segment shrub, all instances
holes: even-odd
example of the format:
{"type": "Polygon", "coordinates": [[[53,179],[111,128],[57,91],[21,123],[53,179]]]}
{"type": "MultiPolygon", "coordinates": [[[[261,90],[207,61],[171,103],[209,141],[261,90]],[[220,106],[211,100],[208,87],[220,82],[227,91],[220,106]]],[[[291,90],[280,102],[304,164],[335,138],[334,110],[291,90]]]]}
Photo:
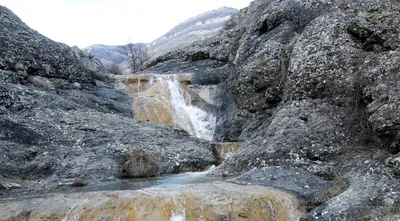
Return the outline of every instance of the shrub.
{"type": "Polygon", "coordinates": [[[133,178],[144,177],[148,177],[155,176],[159,174],[159,160],[157,156],[151,152],[143,150],[138,149],[134,149],[126,153],[122,157],[122,177],[133,178]]]}
{"type": "Polygon", "coordinates": [[[75,180],[71,185],[73,187],[82,187],[87,186],[87,183],[79,179],[75,180]]]}
{"type": "Polygon", "coordinates": [[[112,65],[106,67],[107,70],[113,74],[118,75],[122,75],[123,73],[122,69],[116,64],[112,64],[112,65]]]}

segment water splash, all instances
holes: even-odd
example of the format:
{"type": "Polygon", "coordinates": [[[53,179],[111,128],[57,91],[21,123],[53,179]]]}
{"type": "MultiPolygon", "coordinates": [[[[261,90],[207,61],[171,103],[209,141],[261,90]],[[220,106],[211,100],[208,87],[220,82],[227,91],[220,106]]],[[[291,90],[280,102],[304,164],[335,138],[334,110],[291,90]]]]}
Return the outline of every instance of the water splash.
{"type": "Polygon", "coordinates": [[[212,114],[192,105],[188,105],[185,98],[183,89],[181,88],[179,80],[178,75],[174,75],[171,77],[167,77],[166,80],[168,84],[170,95],[171,103],[174,108],[174,113],[173,117],[176,124],[185,130],[190,134],[195,136],[201,138],[208,140],[212,140],[214,133],[216,121],[216,117],[212,114]]]}
{"type": "Polygon", "coordinates": [[[153,76],[149,79],[149,85],[152,86],[155,82],[156,78],[157,77],[153,76]]]}
{"type": "Polygon", "coordinates": [[[141,79],[138,79],[137,89],[139,93],[141,90],[141,79]]]}
{"type": "Polygon", "coordinates": [[[172,74],[168,75],[148,74],[143,74],[130,77],[125,92],[133,96],[134,104],[134,117],[136,120],[162,124],[174,124],[180,127],[186,131],[191,135],[200,138],[208,140],[212,140],[216,124],[216,118],[213,114],[191,104],[193,100],[198,101],[202,104],[212,104],[211,94],[203,91],[192,90],[188,83],[190,78],[190,74],[172,74]]]}
{"type": "Polygon", "coordinates": [[[176,215],[178,214],[174,214],[170,217],[170,221],[183,221],[187,220],[185,218],[185,214],[180,214],[176,215]]]}
{"type": "Polygon", "coordinates": [[[170,218],[170,221],[186,221],[186,210],[184,206],[181,202],[176,200],[175,196],[172,196],[175,207],[170,218]]]}
{"type": "Polygon", "coordinates": [[[78,202],[74,203],[67,213],[66,216],[60,221],[72,221],[68,219],[69,216],[75,208],[77,206],[78,202]]]}

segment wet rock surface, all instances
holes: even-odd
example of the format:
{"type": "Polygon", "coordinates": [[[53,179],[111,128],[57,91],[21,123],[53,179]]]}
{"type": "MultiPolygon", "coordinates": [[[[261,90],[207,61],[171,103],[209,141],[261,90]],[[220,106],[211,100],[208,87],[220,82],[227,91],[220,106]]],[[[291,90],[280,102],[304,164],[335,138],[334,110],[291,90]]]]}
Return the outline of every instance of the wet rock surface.
{"type": "Polygon", "coordinates": [[[176,73],[164,75],[148,73],[141,74],[117,76],[113,79],[116,85],[133,98],[133,115],[135,120],[160,124],[165,124],[176,125],[193,136],[208,140],[213,140],[216,119],[214,115],[214,99],[213,92],[217,90],[213,85],[209,86],[198,85],[191,83],[191,75],[187,73],[176,73]]]}
{"type": "Polygon", "coordinates": [[[298,220],[302,213],[300,205],[296,198],[287,193],[275,189],[256,186],[250,187],[221,183],[212,183],[214,184],[177,186],[165,188],[152,188],[135,191],[113,191],[72,194],[66,195],[57,195],[43,199],[26,200],[18,203],[1,203],[0,208],[1,220],[68,220],[72,219],[81,220],[167,220],[196,220],[200,219],[207,220],[282,220],[292,221],[298,220]]]}
{"type": "Polygon", "coordinates": [[[268,167],[256,168],[249,171],[240,176],[230,180],[230,182],[245,185],[249,184],[254,185],[271,186],[288,190],[298,194],[298,195],[307,199],[314,197],[318,193],[328,189],[328,188],[332,188],[332,184],[325,180],[317,176],[300,169],[287,166],[276,166],[274,167],[268,167]]]}

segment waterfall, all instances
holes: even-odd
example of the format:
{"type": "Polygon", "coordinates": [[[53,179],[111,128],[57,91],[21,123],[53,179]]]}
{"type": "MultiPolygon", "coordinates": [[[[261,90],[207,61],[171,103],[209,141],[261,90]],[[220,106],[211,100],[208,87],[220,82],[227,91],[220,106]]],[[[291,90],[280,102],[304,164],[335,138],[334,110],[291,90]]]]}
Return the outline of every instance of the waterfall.
{"type": "Polygon", "coordinates": [[[133,85],[127,85],[127,88],[132,88],[133,90],[127,92],[133,96],[134,102],[134,116],[136,120],[145,121],[162,124],[174,124],[187,131],[190,135],[207,140],[212,140],[216,124],[216,117],[212,114],[196,106],[192,105],[192,100],[200,101],[204,104],[208,103],[201,96],[187,86],[189,81],[190,76],[186,74],[160,75],[147,74],[132,76],[131,81],[136,83],[133,85]]]}
{"type": "Polygon", "coordinates": [[[216,120],[215,116],[197,107],[190,105],[188,105],[184,96],[183,91],[178,80],[178,76],[174,74],[173,79],[168,79],[167,81],[170,91],[171,103],[174,108],[174,113],[173,117],[176,124],[190,133],[195,136],[203,139],[212,140],[214,132],[216,120]]]}

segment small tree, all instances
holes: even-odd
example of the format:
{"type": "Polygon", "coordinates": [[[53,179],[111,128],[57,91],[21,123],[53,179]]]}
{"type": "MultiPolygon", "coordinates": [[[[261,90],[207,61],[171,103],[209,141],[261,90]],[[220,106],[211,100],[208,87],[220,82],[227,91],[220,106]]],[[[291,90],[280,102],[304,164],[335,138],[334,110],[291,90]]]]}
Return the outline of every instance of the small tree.
{"type": "Polygon", "coordinates": [[[161,166],[159,158],[152,152],[147,150],[139,149],[133,149],[128,152],[124,153],[121,157],[120,161],[121,165],[121,176],[124,177],[136,178],[137,177],[150,177],[155,176],[160,174],[159,170],[161,166]]]}
{"type": "Polygon", "coordinates": [[[126,49],[128,53],[128,63],[132,73],[135,73],[141,70],[143,70],[144,66],[144,63],[150,58],[148,54],[146,45],[144,44],[137,44],[129,43],[126,45],[126,49]]]}
{"type": "Polygon", "coordinates": [[[122,71],[118,65],[114,63],[115,64],[112,64],[106,67],[107,70],[112,73],[116,75],[122,75],[122,71]]]}

